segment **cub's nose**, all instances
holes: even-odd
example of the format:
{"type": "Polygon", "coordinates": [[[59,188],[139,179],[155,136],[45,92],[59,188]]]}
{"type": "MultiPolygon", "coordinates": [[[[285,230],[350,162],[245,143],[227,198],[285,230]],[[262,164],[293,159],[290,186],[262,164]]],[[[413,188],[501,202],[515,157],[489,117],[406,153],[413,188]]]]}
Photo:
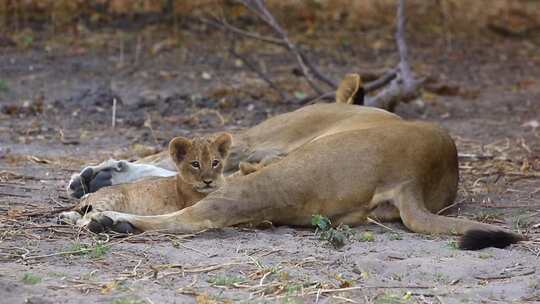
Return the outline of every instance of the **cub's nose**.
{"type": "Polygon", "coordinates": [[[211,180],[203,180],[203,181],[207,186],[211,185],[213,181],[211,180]]]}

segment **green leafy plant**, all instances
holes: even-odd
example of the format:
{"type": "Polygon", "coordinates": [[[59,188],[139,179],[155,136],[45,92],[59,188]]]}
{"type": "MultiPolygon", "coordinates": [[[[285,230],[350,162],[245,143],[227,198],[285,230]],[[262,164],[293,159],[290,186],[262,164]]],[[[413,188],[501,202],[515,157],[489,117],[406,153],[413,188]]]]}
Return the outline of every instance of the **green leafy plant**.
{"type": "Polygon", "coordinates": [[[0,92],[5,92],[9,90],[9,88],[8,83],[4,80],[0,79],[0,92]]]}
{"type": "Polygon", "coordinates": [[[139,299],[127,298],[120,298],[112,301],[111,304],[145,304],[148,302],[139,299]]]}
{"type": "Polygon", "coordinates": [[[359,240],[363,242],[373,242],[375,239],[375,237],[373,233],[368,231],[361,233],[359,240]]]}
{"type": "Polygon", "coordinates": [[[230,276],[221,275],[217,275],[208,279],[208,282],[213,285],[218,286],[234,286],[234,284],[240,283],[245,281],[244,279],[240,277],[230,276]]]}
{"type": "Polygon", "coordinates": [[[338,249],[344,246],[347,241],[354,237],[355,231],[351,229],[348,225],[340,225],[334,228],[331,223],[330,219],[320,214],[312,215],[311,224],[316,228],[315,233],[320,239],[325,241],[332,245],[334,248],[338,249]]]}
{"type": "Polygon", "coordinates": [[[376,297],[374,301],[375,304],[403,304],[410,303],[411,298],[412,294],[410,292],[406,292],[404,296],[400,296],[391,294],[382,294],[376,297]]]}
{"type": "Polygon", "coordinates": [[[34,285],[39,283],[42,281],[41,277],[35,275],[31,273],[27,272],[28,273],[24,273],[24,274],[21,280],[22,280],[23,283],[30,285],[34,285]]]}
{"type": "Polygon", "coordinates": [[[70,253],[73,255],[88,255],[93,258],[100,258],[104,256],[109,250],[110,246],[104,243],[98,242],[93,245],[89,245],[76,242],[71,245],[71,246],[68,251],[73,252],[77,252],[75,253],[70,253]]]}
{"type": "Polygon", "coordinates": [[[449,248],[457,250],[458,248],[459,250],[459,245],[457,241],[455,240],[450,240],[447,245],[449,248]]]}

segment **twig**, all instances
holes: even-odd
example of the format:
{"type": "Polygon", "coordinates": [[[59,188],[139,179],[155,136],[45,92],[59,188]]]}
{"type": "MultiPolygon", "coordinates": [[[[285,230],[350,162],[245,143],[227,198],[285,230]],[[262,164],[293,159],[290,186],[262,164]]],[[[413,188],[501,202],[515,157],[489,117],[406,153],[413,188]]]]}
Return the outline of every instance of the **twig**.
{"type": "Polygon", "coordinates": [[[14,218],[21,217],[25,217],[44,216],[48,216],[62,212],[67,211],[72,209],[74,207],[67,206],[69,207],[58,208],[50,210],[44,210],[32,212],[17,214],[10,216],[14,218]]]}
{"type": "Polygon", "coordinates": [[[33,196],[29,195],[17,194],[2,192],[0,192],[0,195],[4,196],[13,197],[26,198],[30,198],[33,196]]]}
{"type": "Polygon", "coordinates": [[[434,287],[428,286],[420,286],[410,285],[406,285],[404,286],[359,286],[343,288],[329,289],[318,289],[318,290],[307,293],[308,295],[329,293],[340,292],[356,290],[363,289],[429,289],[434,287]]]}
{"type": "Polygon", "coordinates": [[[484,280],[495,280],[506,279],[519,276],[526,276],[532,274],[534,274],[536,271],[533,269],[520,273],[512,274],[504,274],[492,276],[474,276],[475,279],[484,280]]]}
{"type": "Polygon", "coordinates": [[[213,17],[211,19],[200,17],[199,20],[206,24],[231,32],[238,35],[257,40],[277,45],[283,47],[288,47],[281,39],[277,39],[272,37],[263,36],[259,34],[242,30],[229,24],[224,17],[220,19],[213,17]]]}
{"type": "Polygon", "coordinates": [[[175,245],[186,249],[191,250],[204,256],[208,258],[216,256],[216,254],[209,254],[195,248],[184,245],[178,242],[179,243],[175,243],[175,245]]]}
{"type": "Polygon", "coordinates": [[[453,208],[453,207],[458,205],[464,202],[466,200],[464,199],[461,200],[456,202],[450,205],[443,208],[437,212],[437,215],[439,215],[446,211],[447,210],[453,208]]]}
{"type": "Polygon", "coordinates": [[[393,229],[373,219],[369,217],[367,217],[368,222],[370,222],[386,229],[396,233],[397,232],[393,229]]]}
{"type": "Polygon", "coordinates": [[[116,121],[116,114],[117,102],[117,98],[115,97],[113,97],[112,115],[112,129],[115,129],[116,121]]]}
{"type": "Polygon", "coordinates": [[[56,256],[62,255],[75,254],[82,253],[94,250],[94,248],[83,248],[83,249],[71,251],[67,251],[59,252],[54,253],[45,255],[31,256],[24,257],[20,256],[24,259],[22,260],[32,260],[56,256]]]}
{"type": "Polygon", "coordinates": [[[377,90],[385,86],[397,77],[397,73],[395,69],[391,69],[383,75],[378,79],[368,83],[364,86],[364,91],[365,93],[369,93],[377,90]]]}

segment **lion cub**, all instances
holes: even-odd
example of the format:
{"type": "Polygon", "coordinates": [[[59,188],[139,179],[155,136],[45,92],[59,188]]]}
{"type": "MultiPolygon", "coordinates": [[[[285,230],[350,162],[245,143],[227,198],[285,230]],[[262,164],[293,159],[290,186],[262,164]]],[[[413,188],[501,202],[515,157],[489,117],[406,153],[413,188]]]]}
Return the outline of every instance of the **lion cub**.
{"type": "MultiPolygon", "coordinates": [[[[82,226],[88,224],[92,213],[103,211],[116,211],[141,215],[153,215],[169,213],[191,206],[223,185],[225,181],[223,170],[232,142],[232,136],[227,133],[220,133],[213,136],[200,137],[189,139],[182,137],[176,137],[169,142],[169,153],[179,172],[176,176],[152,178],[132,183],[119,185],[103,188],[82,198],[78,206],[71,211],[65,212],[60,215],[60,221],[82,226]]],[[[117,227],[113,230],[125,230],[130,231],[130,227],[117,227]]],[[[96,231],[103,230],[97,227],[96,231]]]]}

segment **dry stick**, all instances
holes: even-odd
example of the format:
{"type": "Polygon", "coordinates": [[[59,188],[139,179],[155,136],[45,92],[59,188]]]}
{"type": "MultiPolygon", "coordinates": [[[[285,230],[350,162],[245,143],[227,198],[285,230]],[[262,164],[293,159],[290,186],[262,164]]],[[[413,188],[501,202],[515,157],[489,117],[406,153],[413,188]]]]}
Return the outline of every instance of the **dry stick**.
{"type": "Polygon", "coordinates": [[[405,286],[359,286],[343,288],[331,289],[319,289],[316,291],[310,292],[306,295],[317,294],[329,293],[338,292],[349,291],[363,289],[429,289],[434,287],[428,286],[421,286],[407,285],[405,286]]]}
{"type": "Polygon", "coordinates": [[[396,231],[389,227],[369,217],[367,217],[367,221],[371,223],[375,224],[381,227],[391,231],[395,233],[397,233],[396,231]]]}
{"type": "Polygon", "coordinates": [[[83,249],[71,251],[58,252],[50,254],[45,255],[29,256],[23,257],[23,260],[32,260],[44,258],[49,257],[57,256],[62,255],[75,254],[82,253],[94,250],[93,248],[83,248],[83,249]]]}
{"type": "Polygon", "coordinates": [[[116,121],[116,114],[117,102],[117,98],[115,97],[113,97],[112,114],[112,129],[115,129],[116,121]]]}
{"type": "Polygon", "coordinates": [[[57,208],[50,210],[42,210],[33,212],[23,213],[19,214],[21,215],[15,215],[13,216],[14,218],[19,217],[27,217],[42,216],[55,214],[66,211],[70,210],[73,208],[71,206],[67,206],[69,207],[57,208]]]}
{"type": "Polygon", "coordinates": [[[396,69],[392,69],[388,71],[378,79],[368,83],[364,86],[364,91],[365,93],[369,93],[377,90],[385,86],[397,77],[397,73],[396,69]]]}
{"type": "Polygon", "coordinates": [[[225,18],[220,19],[213,17],[209,19],[202,17],[200,17],[199,20],[206,24],[222,29],[226,30],[240,36],[244,36],[250,38],[277,45],[283,47],[287,47],[283,40],[265,36],[259,34],[243,30],[231,25],[227,22],[225,18]]]}
{"type": "Polygon", "coordinates": [[[464,199],[461,200],[456,202],[443,208],[436,213],[438,215],[442,214],[444,212],[449,209],[453,208],[453,207],[458,205],[464,202],[466,200],[464,199]]]}

